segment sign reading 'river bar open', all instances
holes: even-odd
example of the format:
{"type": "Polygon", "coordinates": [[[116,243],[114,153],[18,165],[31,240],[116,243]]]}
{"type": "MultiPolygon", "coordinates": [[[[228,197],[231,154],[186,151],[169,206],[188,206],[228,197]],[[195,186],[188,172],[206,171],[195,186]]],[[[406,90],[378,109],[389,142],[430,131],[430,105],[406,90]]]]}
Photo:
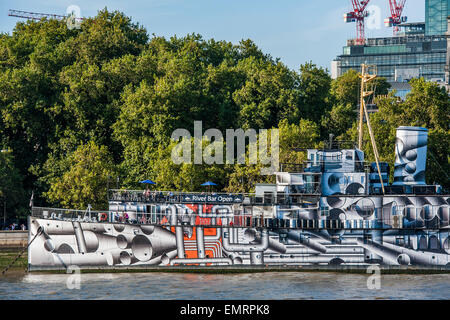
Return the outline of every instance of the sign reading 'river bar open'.
{"type": "Polygon", "coordinates": [[[212,203],[229,203],[227,204],[236,203],[242,203],[243,201],[243,196],[241,195],[235,195],[221,194],[215,195],[211,194],[205,195],[201,195],[187,194],[182,196],[182,201],[186,203],[201,203],[205,202],[212,203]]]}

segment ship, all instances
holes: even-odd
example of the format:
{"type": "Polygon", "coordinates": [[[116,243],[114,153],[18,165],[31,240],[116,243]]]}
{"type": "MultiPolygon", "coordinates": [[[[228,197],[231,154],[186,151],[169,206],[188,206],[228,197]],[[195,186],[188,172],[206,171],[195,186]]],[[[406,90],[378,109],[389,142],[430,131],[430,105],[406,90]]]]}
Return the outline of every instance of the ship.
{"type": "Polygon", "coordinates": [[[450,268],[450,228],[449,224],[450,196],[440,185],[430,185],[425,182],[427,153],[428,131],[425,127],[397,127],[396,135],[393,183],[389,184],[390,166],[385,162],[365,162],[365,153],[356,146],[347,146],[334,141],[319,149],[307,149],[307,161],[301,166],[285,166],[275,174],[277,183],[256,185],[253,193],[212,193],[108,189],[108,210],[102,211],[33,207],[29,218],[28,270],[67,269],[72,266],[95,269],[163,269],[192,268],[197,269],[220,268],[357,268],[366,269],[373,265],[389,268],[450,268]]]}

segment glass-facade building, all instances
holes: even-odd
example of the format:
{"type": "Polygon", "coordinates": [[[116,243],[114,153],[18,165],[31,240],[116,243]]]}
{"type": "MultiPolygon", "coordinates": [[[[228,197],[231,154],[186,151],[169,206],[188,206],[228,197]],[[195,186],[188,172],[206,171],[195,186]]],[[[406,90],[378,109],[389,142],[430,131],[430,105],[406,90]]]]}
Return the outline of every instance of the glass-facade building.
{"type": "Polygon", "coordinates": [[[450,0],[425,0],[425,24],[426,26],[425,35],[429,36],[434,35],[443,35],[447,30],[447,18],[450,14],[450,0]]]}
{"type": "MultiPolygon", "coordinates": [[[[377,65],[377,75],[386,78],[391,84],[398,83],[406,83],[413,78],[423,77],[427,80],[445,84],[445,74],[447,58],[447,18],[450,14],[450,0],[425,0],[425,22],[419,23],[405,23],[400,25],[402,31],[393,37],[372,38],[366,39],[365,45],[356,45],[353,39],[347,41],[347,45],[343,48],[343,52],[332,63],[332,78],[342,75],[351,68],[359,72],[363,63],[377,65]]],[[[406,85],[399,86],[405,91],[406,85]]],[[[404,96],[405,92],[400,95],[404,96]]]]}
{"type": "Polygon", "coordinates": [[[362,63],[377,65],[377,76],[384,77],[390,82],[396,81],[403,82],[415,77],[424,77],[425,79],[439,82],[444,81],[447,49],[447,40],[445,35],[437,35],[427,36],[423,33],[419,33],[415,32],[411,34],[406,31],[401,35],[396,37],[374,38],[367,39],[366,45],[353,45],[351,40],[348,41],[348,45],[343,48],[343,53],[335,61],[337,69],[337,77],[350,69],[359,71],[362,63]]]}

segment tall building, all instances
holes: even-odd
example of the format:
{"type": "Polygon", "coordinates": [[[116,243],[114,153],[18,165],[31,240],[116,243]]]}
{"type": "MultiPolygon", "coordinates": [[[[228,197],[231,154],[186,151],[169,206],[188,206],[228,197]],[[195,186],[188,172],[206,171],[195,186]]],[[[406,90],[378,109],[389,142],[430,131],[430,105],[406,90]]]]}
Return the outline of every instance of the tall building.
{"type": "Polygon", "coordinates": [[[448,26],[446,34],[447,38],[447,53],[445,71],[445,85],[447,92],[450,92],[450,14],[447,18],[447,24],[448,26]]]}
{"type": "Polygon", "coordinates": [[[413,78],[423,77],[427,80],[444,84],[447,55],[447,17],[450,13],[450,0],[425,0],[426,21],[418,23],[404,23],[400,25],[401,31],[396,36],[390,37],[371,38],[367,39],[365,45],[357,45],[353,39],[347,40],[347,45],[343,47],[343,52],[332,63],[333,77],[338,77],[350,69],[359,71],[363,63],[377,65],[378,75],[387,79],[391,83],[392,89],[397,90],[397,95],[403,98],[410,89],[408,82],[413,78]]]}
{"type": "Polygon", "coordinates": [[[425,35],[429,36],[434,35],[442,35],[446,33],[447,29],[447,18],[450,14],[450,0],[425,0],[425,24],[426,26],[425,35]]]}

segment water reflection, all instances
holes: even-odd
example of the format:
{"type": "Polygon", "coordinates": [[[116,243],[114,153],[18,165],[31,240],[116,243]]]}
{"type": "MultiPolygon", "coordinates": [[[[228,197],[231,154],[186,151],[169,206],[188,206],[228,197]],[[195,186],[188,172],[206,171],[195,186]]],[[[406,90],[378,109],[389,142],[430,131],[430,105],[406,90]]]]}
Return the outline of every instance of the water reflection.
{"type": "Polygon", "coordinates": [[[223,275],[206,274],[156,273],[105,273],[99,274],[89,273],[80,275],[80,289],[68,289],[67,284],[70,274],[41,274],[35,273],[23,275],[12,274],[0,280],[0,299],[190,299],[236,299],[240,300],[255,299],[448,299],[450,295],[450,274],[438,275],[381,275],[381,290],[368,290],[367,285],[368,275],[361,274],[290,272],[271,272],[265,273],[223,275]]]}

